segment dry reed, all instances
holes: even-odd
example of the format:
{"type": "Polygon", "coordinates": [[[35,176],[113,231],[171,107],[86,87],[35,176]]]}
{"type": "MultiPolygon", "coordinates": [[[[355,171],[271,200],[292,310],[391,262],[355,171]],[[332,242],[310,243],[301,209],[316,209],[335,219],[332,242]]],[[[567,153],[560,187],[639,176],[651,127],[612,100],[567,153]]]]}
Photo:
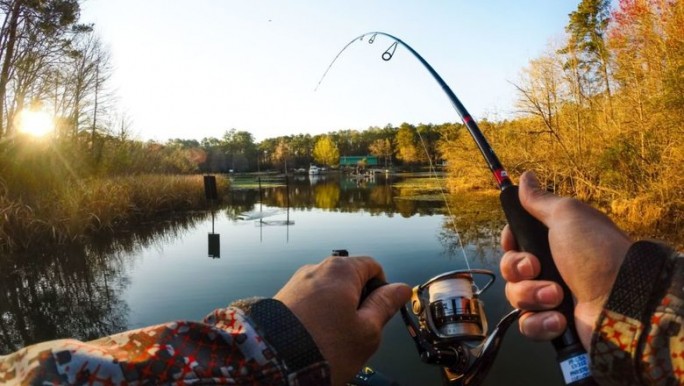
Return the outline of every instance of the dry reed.
{"type": "MultiPolygon", "coordinates": [[[[0,251],[11,251],[45,247],[56,244],[65,244],[81,240],[88,236],[140,223],[165,214],[205,208],[207,204],[204,195],[203,178],[199,175],[186,176],[152,175],[77,180],[62,186],[54,186],[38,195],[34,194],[25,195],[33,200],[30,204],[25,202],[21,194],[11,194],[5,185],[0,182],[0,251]]],[[[228,179],[218,178],[217,182],[220,191],[225,190],[228,184],[228,179]]]]}

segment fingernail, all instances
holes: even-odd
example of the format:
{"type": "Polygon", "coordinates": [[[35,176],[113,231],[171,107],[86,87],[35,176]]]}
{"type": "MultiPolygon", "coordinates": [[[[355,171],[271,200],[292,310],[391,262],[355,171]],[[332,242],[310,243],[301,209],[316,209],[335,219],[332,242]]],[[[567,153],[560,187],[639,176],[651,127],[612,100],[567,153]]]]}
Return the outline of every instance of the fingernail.
{"type": "Polygon", "coordinates": [[[551,332],[558,332],[561,328],[561,323],[559,318],[558,315],[552,314],[542,319],[542,324],[545,330],[551,332]]]}
{"type": "Polygon", "coordinates": [[[410,299],[412,294],[412,290],[410,286],[407,285],[402,283],[403,285],[397,287],[395,291],[394,295],[398,302],[398,303],[402,304],[407,303],[410,299]]]}
{"type": "Polygon", "coordinates": [[[517,262],[516,267],[517,270],[520,275],[524,278],[529,279],[533,278],[534,272],[533,267],[531,263],[527,258],[524,258],[517,262]]]}
{"type": "Polygon", "coordinates": [[[536,299],[542,306],[549,307],[555,307],[558,303],[558,292],[555,286],[551,285],[548,285],[536,291],[535,295],[536,299]]]}

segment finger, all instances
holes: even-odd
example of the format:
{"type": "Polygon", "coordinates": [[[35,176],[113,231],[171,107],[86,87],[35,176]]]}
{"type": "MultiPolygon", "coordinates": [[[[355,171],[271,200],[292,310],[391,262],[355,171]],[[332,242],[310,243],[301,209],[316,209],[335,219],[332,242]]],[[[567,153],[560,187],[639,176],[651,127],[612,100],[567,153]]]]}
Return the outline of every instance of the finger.
{"type": "Polygon", "coordinates": [[[561,288],[557,283],[549,281],[526,280],[515,283],[511,282],[506,283],[505,290],[506,297],[513,307],[525,310],[545,310],[557,307],[563,299],[563,292],[561,288]]]}
{"type": "Polygon", "coordinates": [[[370,323],[379,331],[391,318],[398,310],[410,300],[412,292],[411,288],[407,285],[403,283],[392,283],[378,288],[370,294],[364,301],[359,309],[359,314],[370,323]]]}
{"type": "Polygon", "coordinates": [[[326,275],[337,280],[345,280],[349,281],[349,286],[356,289],[360,293],[362,289],[371,278],[376,277],[384,281],[385,277],[381,266],[373,258],[366,256],[343,257],[337,256],[330,256],[323,261],[320,265],[326,275]]]}
{"type": "Polygon", "coordinates": [[[551,218],[555,206],[563,199],[553,194],[540,188],[539,181],[534,172],[528,171],[522,174],[520,180],[519,198],[523,207],[534,217],[538,219],[543,223],[548,226],[547,220],[551,218]]]}
{"type": "Polygon", "coordinates": [[[500,270],[505,281],[512,282],[518,282],[524,280],[529,280],[534,278],[540,273],[541,267],[539,260],[533,255],[529,253],[511,250],[504,254],[500,262],[500,270]]]}
{"type": "Polygon", "coordinates": [[[501,245],[504,251],[515,250],[519,250],[517,243],[514,237],[509,225],[507,223],[503,229],[501,233],[501,245]]]}
{"type": "Polygon", "coordinates": [[[519,327],[521,334],[535,340],[550,340],[561,335],[565,329],[567,324],[567,320],[560,312],[554,311],[546,311],[542,312],[531,312],[523,313],[519,319],[519,327]]]}
{"type": "Polygon", "coordinates": [[[365,286],[368,281],[373,278],[377,278],[383,281],[386,281],[385,275],[381,265],[374,259],[368,256],[355,256],[351,257],[345,257],[350,262],[351,262],[359,276],[361,287],[365,286]]]}

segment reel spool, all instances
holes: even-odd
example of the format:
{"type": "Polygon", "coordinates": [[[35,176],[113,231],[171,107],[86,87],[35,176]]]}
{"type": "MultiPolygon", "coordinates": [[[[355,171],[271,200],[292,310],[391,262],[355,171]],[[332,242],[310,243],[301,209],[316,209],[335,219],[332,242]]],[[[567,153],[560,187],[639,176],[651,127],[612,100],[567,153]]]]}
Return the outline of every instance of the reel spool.
{"type": "Polygon", "coordinates": [[[433,341],[442,343],[457,340],[481,341],[485,338],[487,331],[487,322],[482,303],[479,299],[480,294],[488,288],[493,282],[495,277],[492,272],[483,270],[471,270],[467,271],[454,271],[442,274],[431,279],[424,284],[414,288],[412,299],[412,311],[419,319],[422,328],[431,334],[433,341]],[[474,280],[473,274],[488,275],[489,280],[481,290],[477,290],[474,280]]]}
{"type": "Polygon", "coordinates": [[[494,274],[487,271],[452,271],[435,277],[429,280],[424,284],[414,288],[412,302],[413,313],[417,316],[424,329],[432,335],[432,341],[449,342],[455,340],[467,340],[480,341],[484,339],[487,333],[487,318],[484,312],[483,306],[479,299],[480,294],[494,282],[494,274]],[[490,279],[481,290],[477,290],[472,274],[481,274],[490,275],[490,279]]]}

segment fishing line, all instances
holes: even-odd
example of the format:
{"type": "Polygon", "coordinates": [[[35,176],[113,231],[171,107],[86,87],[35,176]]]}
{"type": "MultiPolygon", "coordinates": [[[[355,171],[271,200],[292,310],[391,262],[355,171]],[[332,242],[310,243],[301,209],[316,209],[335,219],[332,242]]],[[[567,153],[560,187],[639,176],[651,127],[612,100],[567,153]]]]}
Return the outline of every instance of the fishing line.
{"type": "MultiPolygon", "coordinates": [[[[447,212],[452,221],[452,227],[458,241],[459,248],[462,253],[467,269],[471,271],[471,269],[462,239],[460,232],[457,227],[455,217],[452,211],[448,201],[446,193],[441,183],[438,186],[442,197],[444,201],[447,212]]],[[[439,177],[432,161],[432,158],[428,150],[425,142],[422,136],[418,130],[417,133],[420,140],[422,146],[428,159],[429,167],[429,172],[434,176],[435,180],[439,181],[439,177]]],[[[476,289],[478,284],[474,283],[476,289]]]]}
{"type": "MultiPolygon", "coordinates": [[[[353,39],[340,50],[326,69],[313,91],[317,91],[329,72],[343,52],[351,45],[357,41],[363,41],[364,37],[370,35],[368,41],[369,45],[374,43],[377,35],[389,36],[381,32],[369,32],[361,35],[353,39]]],[[[468,270],[471,269],[467,254],[462,240],[461,233],[457,228],[455,218],[448,201],[447,196],[442,184],[438,184],[441,195],[444,201],[447,212],[452,221],[452,227],[458,241],[458,245],[468,270]]],[[[429,163],[429,171],[438,182],[439,177],[434,166],[432,159],[422,135],[417,130],[417,133],[429,163]]],[[[381,56],[383,61],[388,61],[392,59],[399,43],[393,37],[389,37],[393,39],[393,43],[385,50],[381,56]]]]}

